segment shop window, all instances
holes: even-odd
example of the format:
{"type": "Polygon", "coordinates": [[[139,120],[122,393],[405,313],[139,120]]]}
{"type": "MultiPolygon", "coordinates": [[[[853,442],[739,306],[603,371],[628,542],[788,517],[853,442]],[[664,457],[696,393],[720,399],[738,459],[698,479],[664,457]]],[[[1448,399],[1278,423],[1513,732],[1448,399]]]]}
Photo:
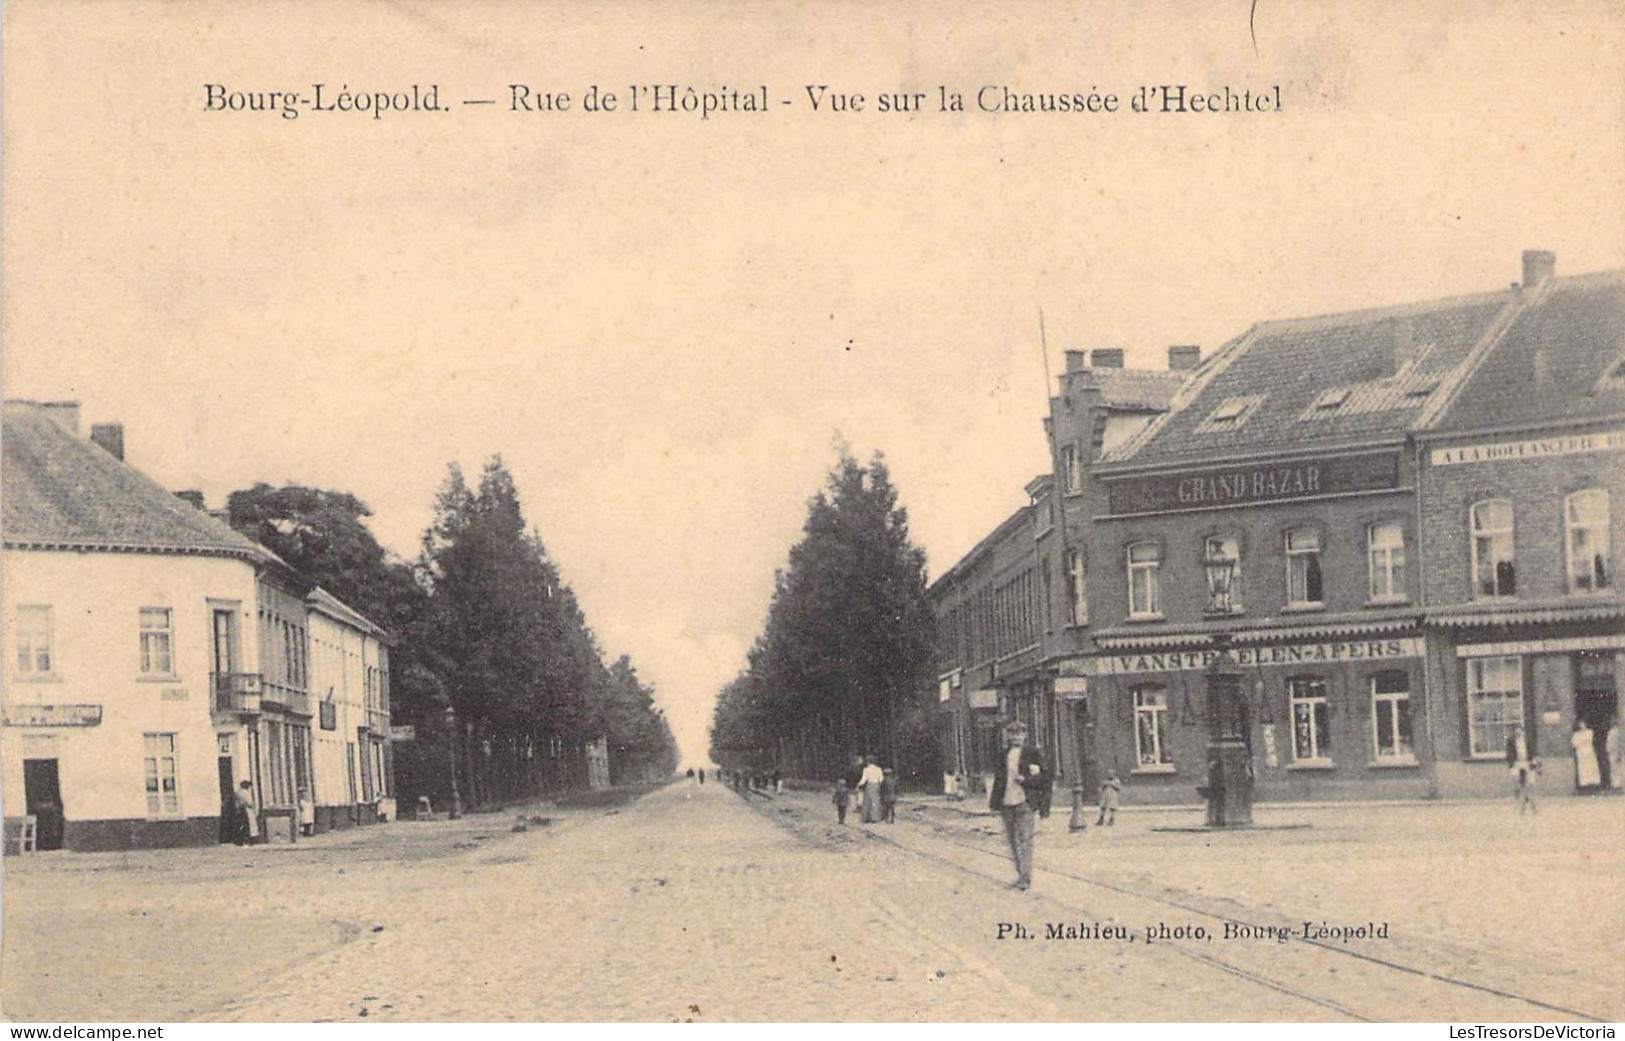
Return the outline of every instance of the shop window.
{"type": "Polygon", "coordinates": [[[1513,507],[1508,500],[1494,500],[1475,504],[1470,510],[1472,544],[1472,575],[1475,594],[1482,597],[1511,596],[1516,593],[1516,576],[1514,558],[1513,507]]]}
{"type": "Polygon", "coordinates": [[[1320,537],[1317,531],[1307,528],[1298,528],[1286,532],[1286,547],[1289,606],[1320,606],[1324,596],[1320,537]]]}
{"type": "Polygon", "coordinates": [[[1086,596],[1086,576],[1084,559],[1081,550],[1069,549],[1066,554],[1066,561],[1068,592],[1068,617],[1070,625],[1079,626],[1089,623],[1086,596]]]}
{"type": "Polygon", "coordinates": [[[52,607],[42,605],[24,605],[17,608],[14,641],[16,649],[16,669],[19,674],[27,676],[47,676],[53,673],[53,629],[52,607]]]}
{"type": "Polygon", "coordinates": [[[1140,687],[1132,691],[1135,720],[1136,761],[1141,768],[1148,768],[1172,765],[1172,759],[1168,741],[1167,693],[1160,687],[1140,687]]]}
{"type": "Polygon", "coordinates": [[[145,756],[144,761],[148,815],[178,815],[180,811],[178,783],[176,734],[172,733],[149,733],[144,735],[145,756]]]}
{"type": "Polygon", "coordinates": [[[172,611],[168,608],[155,608],[143,607],[139,612],[140,671],[143,676],[169,676],[173,674],[172,661],[172,611]]]}
{"type": "Polygon", "coordinates": [[[1524,703],[1521,656],[1470,658],[1467,663],[1467,702],[1469,737],[1469,755],[1474,758],[1495,758],[1503,755],[1507,739],[1524,720],[1524,703]]]}
{"type": "Polygon", "coordinates": [[[1573,592],[1595,592],[1609,588],[1611,584],[1610,555],[1609,496],[1604,489],[1591,488],[1573,493],[1565,499],[1565,543],[1569,588],[1573,592]]]}
{"type": "Polygon", "coordinates": [[[1204,549],[1204,563],[1208,592],[1207,612],[1215,614],[1227,614],[1241,611],[1239,540],[1233,536],[1214,536],[1206,539],[1204,549]]]}
{"type": "Polygon", "coordinates": [[[1331,742],[1330,711],[1325,682],[1318,678],[1294,678],[1288,682],[1293,730],[1294,761],[1301,763],[1328,763],[1332,758],[1331,742]]]}
{"type": "Polygon", "coordinates": [[[1384,521],[1370,525],[1368,531],[1369,598],[1373,601],[1402,600],[1406,598],[1405,585],[1406,560],[1403,525],[1398,521],[1384,521]]]}
{"type": "Polygon", "coordinates": [[[1141,618],[1161,617],[1160,588],[1161,548],[1153,543],[1137,543],[1128,548],[1129,610],[1130,617],[1141,618]]]}
{"type": "Polygon", "coordinates": [[[1402,671],[1390,671],[1377,674],[1370,680],[1375,759],[1380,762],[1414,762],[1414,748],[1408,673],[1402,671]]]}

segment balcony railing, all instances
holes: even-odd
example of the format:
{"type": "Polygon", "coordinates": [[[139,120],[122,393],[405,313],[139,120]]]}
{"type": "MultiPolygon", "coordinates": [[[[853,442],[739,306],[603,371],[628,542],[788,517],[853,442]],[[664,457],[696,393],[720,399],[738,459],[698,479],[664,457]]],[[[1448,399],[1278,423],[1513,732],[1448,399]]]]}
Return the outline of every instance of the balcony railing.
{"type": "Polygon", "coordinates": [[[211,677],[211,710],[215,713],[241,713],[250,714],[259,712],[263,685],[261,673],[213,673],[211,677]]]}
{"type": "Polygon", "coordinates": [[[278,708],[291,713],[306,716],[310,716],[310,701],[307,692],[272,682],[266,684],[261,699],[263,706],[278,708]]]}

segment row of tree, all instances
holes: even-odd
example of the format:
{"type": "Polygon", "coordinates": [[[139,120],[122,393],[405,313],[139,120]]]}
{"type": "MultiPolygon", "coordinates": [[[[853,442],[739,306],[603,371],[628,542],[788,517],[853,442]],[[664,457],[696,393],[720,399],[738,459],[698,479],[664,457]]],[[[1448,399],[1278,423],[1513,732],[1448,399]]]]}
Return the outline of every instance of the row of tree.
{"type": "Polygon", "coordinates": [[[747,668],[719,692],[711,730],[711,758],[725,768],[780,771],[796,777],[825,778],[839,773],[857,754],[874,755],[907,778],[924,779],[938,770],[939,754],[931,702],[934,626],[926,596],[925,556],[910,540],[907,517],[880,452],[863,466],[844,449],[825,486],[810,502],[801,540],[791,549],[787,566],[776,574],[775,588],[764,629],[749,652],[747,668]]]}
{"type": "Polygon", "coordinates": [[[565,789],[583,782],[585,744],[601,737],[607,741],[612,784],[669,777],[677,765],[677,748],[666,720],[625,655],[608,667],[570,587],[563,582],[539,535],[526,524],[512,476],[498,457],[491,458],[473,488],[454,463],[436,499],[433,519],[416,560],[393,559],[367,528],[368,506],[349,492],[258,484],[228,497],[229,523],[390,632],[392,721],[414,726],[415,740],[396,744],[396,790],[403,802],[425,793],[441,805],[449,795],[454,761],[462,798],[475,806],[565,789]]]}

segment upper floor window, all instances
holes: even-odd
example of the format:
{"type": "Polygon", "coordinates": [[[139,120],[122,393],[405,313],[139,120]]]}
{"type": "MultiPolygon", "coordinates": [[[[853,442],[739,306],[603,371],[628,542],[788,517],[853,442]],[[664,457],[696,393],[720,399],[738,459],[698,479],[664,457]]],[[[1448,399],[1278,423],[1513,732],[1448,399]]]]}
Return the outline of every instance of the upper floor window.
{"type": "Polygon", "coordinates": [[[1207,610],[1211,613],[1232,613],[1241,609],[1239,540],[1233,536],[1214,536],[1206,539],[1204,549],[1204,563],[1208,592],[1207,610]]]}
{"type": "Polygon", "coordinates": [[[168,608],[154,608],[142,607],[139,613],[140,670],[142,675],[153,676],[169,676],[173,674],[172,649],[172,611],[168,608]]]}
{"type": "Polygon", "coordinates": [[[1475,504],[1470,511],[1472,543],[1472,574],[1475,594],[1479,596],[1512,596],[1516,591],[1514,556],[1513,509],[1508,500],[1493,500],[1475,504]]]}
{"type": "Polygon", "coordinates": [[[1082,477],[1080,457],[1076,445],[1065,445],[1061,451],[1061,461],[1065,492],[1070,495],[1082,491],[1082,477]]]}
{"type": "Polygon", "coordinates": [[[14,638],[16,649],[16,669],[19,674],[30,675],[50,675],[53,669],[52,607],[40,605],[24,605],[17,608],[16,627],[14,638]]]}
{"type": "Polygon", "coordinates": [[[1153,543],[1138,543],[1128,547],[1129,617],[1156,617],[1161,615],[1160,592],[1160,578],[1161,548],[1153,543]]]}
{"type": "Polygon", "coordinates": [[[1568,496],[1565,502],[1565,543],[1569,589],[1574,592],[1594,592],[1611,586],[1610,554],[1609,496],[1606,490],[1593,488],[1578,491],[1568,496]]]}
{"type": "Polygon", "coordinates": [[[1398,521],[1383,521],[1371,525],[1368,531],[1369,594],[1372,601],[1405,599],[1405,572],[1406,562],[1403,525],[1398,521]]]}
{"type": "Polygon", "coordinates": [[[1324,602],[1323,577],[1320,557],[1321,545],[1319,533],[1311,528],[1292,529],[1286,533],[1287,574],[1288,582],[1288,600],[1290,605],[1305,606],[1319,605],[1324,602]]]}
{"type": "Polygon", "coordinates": [[[1082,552],[1077,549],[1068,549],[1065,559],[1067,572],[1068,616],[1070,625],[1085,625],[1088,621],[1085,566],[1082,552]]]}

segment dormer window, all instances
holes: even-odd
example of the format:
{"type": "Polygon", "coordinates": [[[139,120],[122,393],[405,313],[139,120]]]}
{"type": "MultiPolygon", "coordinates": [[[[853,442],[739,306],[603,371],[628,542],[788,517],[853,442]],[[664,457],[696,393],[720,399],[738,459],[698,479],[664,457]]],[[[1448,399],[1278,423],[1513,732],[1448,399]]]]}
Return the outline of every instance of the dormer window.
{"type": "Polygon", "coordinates": [[[1196,428],[1196,433],[1224,431],[1239,429],[1264,401],[1266,395],[1244,395],[1224,399],[1196,428]]]}
{"type": "Polygon", "coordinates": [[[1350,392],[1347,388],[1333,388],[1322,393],[1313,406],[1314,411],[1318,413],[1334,412],[1348,400],[1350,392]]]}

